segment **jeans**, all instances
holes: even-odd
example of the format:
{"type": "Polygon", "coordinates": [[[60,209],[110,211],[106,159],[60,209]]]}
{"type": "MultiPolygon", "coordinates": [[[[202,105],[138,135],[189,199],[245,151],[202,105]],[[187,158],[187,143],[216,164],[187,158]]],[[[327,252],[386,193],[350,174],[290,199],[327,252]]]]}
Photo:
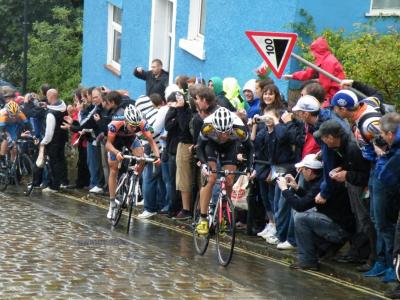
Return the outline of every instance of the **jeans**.
{"type": "Polygon", "coordinates": [[[90,177],[90,182],[89,187],[91,188],[95,186],[99,187],[103,187],[104,185],[104,177],[101,162],[102,161],[101,156],[101,150],[100,146],[95,146],[91,143],[88,143],[87,148],[87,164],[89,169],[90,177]]]}
{"type": "Polygon", "coordinates": [[[274,215],[276,226],[276,231],[277,231],[276,235],[281,242],[288,241],[293,245],[297,244],[296,243],[293,227],[293,223],[292,210],[289,204],[286,200],[282,195],[281,191],[277,184],[275,187],[275,194],[274,203],[276,211],[274,215]]]}
{"type": "MultiPolygon", "coordinates": [[[[374,170],[375,170],[374,166],[372,167],[371,167],[368,185],[368,187],[370,195],[370,214],[371,220],[375,226],[376,229],[377,229],[376,222],[375,211],[375,200],[376,202],[374,195],[374,174],[375,174],[374,170]]],[[[375,259],[383,265],[386,265],[386,254],[384,242],[382,236],[378,230],[377,230],[376,231],[376,249],[377,259],[375,259]]],[[[390,265],[392,264],[391,262],[390,265]]]]}
{"type": "Polygon", "coordinates": [[[266,216],[268,212],[272,212],[272,207],[269,198],[269,189],[268,185],[264,179],[260,179],[262,180],[257,180],[257,184],[259,189],[259,195],[265,208],[265,210],[266,216]]]}
{"type": "Polygon", "coordinates": [[[164,196],[165,194],[164,201],[160,204],[162,205],[161,210],[164,211],[169,211],[169,206],[171,195],[171,178],[169,175],[169,164],[168,160],[161,163],[163,184],[159,186],[159,190],[161,194],[164,190],[165,191],[164,196]]]}
{"type": "MultiPolygon", "coordinates": [[[[145,164],[145,167],[143,173],[143,185],[142,185],[144,200],[144,209],[149,212],[156,212],[161,209],[165,207],[168,203],[166,201],[166,190],[164,182],[163,183],[162,169],[161,167],[157,167],[153,164],[145,164]]],[[[145,147],[145,152],[148,156],[151,152],[148,143],[145,147]]]]}
{"type": "Polygon", "coordinates": [[[391,266],[393,259],[394,238],[395,234],[395,225],[396,223],[395,218],[398,212],[398,205],[396,202],[398,195],[398,187],[394,188],[391,188],[376,178],[373,178],[373,205],[375,220],[375,226],[378,233],[381,237],[383,241],[385,253],[385,262],[387,267],[391,266]]]}
{"type": "Polygon", "coordinates": [[[318,265],[318,245],[325,243],[338,244],[343,243],[349,234],[327,216],[314,210],[311,210],[295,214],[294,221],[295,235],[296,233],[299,259],[299,263],[306,265],[318,265]]]}

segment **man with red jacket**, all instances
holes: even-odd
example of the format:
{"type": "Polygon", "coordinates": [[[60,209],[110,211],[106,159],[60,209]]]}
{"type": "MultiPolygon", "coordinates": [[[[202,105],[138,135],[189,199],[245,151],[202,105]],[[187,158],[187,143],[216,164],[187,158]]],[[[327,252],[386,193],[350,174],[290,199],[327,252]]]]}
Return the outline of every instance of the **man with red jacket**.
{"type": "MultiPolygon", "coordinates": [[[[331,52],[329,48],[328,42],[322,37],[318,37],[311,45],[311,52],[315,59],[314,64],[341,80],[345,78],[343,67],[337,59],[331,52]]],[[[327,77],[322,74],[318,74],[318,72],[312,68],[308,68],[303,71],[299,71],[292,74],[287,74],[283,76],[284,79],[307,80],[311,79],[318,78],[319,83],[322,85],[326,92],[326,101],[322,104],[322,108],[329,106],[330,100],[337,91],[341,89],[340,84],[339,84],[327,77]]]]}

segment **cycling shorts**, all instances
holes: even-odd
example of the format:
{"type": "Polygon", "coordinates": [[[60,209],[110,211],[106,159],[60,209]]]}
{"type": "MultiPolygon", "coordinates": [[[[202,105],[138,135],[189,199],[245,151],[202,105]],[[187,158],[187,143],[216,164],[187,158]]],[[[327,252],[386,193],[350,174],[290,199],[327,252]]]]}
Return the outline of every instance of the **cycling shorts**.
{"type": "Polygon", "coordinates": [[[11,141],[16,141],[18,137],[19,128],[20,128],[19,124],[15,123],[11,124],[7,124],[5,128],[5,131],[10,134],[11,141]]]}
{"type": "Polygon", "coordinates": [[[205,153],[207,158],[207,162],[211,161],[216,162],[219,160],[221,166],[228,165],[237,165],[237,160],[238,148],[239,142],[235,141],[231,141],[223,144],[219,144],[209,139],[205,148],[205,153]]]}
{"type": "MultiPolygon", "coordinates": [[[[114,145],[114,147],[120,151],[122,151],[124,147],[131,149],[143,147],[138,137],[134,137],[133,142],[132,141],[132,137],[119,137],[115,140],[114,145]]],[[[116,160],[116,156],[114,153],[108,152],[108,157],[111,161],[115,161],[116,160]]]]}

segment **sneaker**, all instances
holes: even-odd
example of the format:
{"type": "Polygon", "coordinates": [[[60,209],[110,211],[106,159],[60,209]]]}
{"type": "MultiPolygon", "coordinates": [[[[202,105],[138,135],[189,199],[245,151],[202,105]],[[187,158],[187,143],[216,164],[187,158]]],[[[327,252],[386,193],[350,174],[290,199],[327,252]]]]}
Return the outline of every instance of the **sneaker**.
{"type": "Polygon", "coordinates": [[[91,193],[103,193],[103,189],[100,187],[95,186],[88,191],[91,193]]]}
{"type": "Polygon", "coordinates": [[[277,244],[277,249],[282,250],[291,250],[295,249],[295,246],[294,246],[287,241],[283,242],[281,242],[277,244]]]}
{"type": "Polygon", "coordinates": [[[176,220],[187,220],[192,218],[192,214],[188,211],[184,209],[182,209],[175,217],[176,220]]]}
{"type": "Polygon", "coordinates": [[[60,184],[60,188],[62,189],[66,189],[69,188],[69,185],[65,184],[60,184]]]}
{"type": "Polygon", "coordinates": [[[146,219],[151,217],[157,214],[156,212],[150,212],[146,210],[145,209],[142,213],[137,216],[140,219],[146,219]]]}
{"type": "Polygon", "coordinates": [[[197,224],[196,229],[196,230],[199,235],[207,235],[209,233],[208,220],[202,220],[197,224]]]}
{"type": "Polygon", "coordinates": [[[112,219],[113,211],[116,206],[116,205],[115,201],[110,201],[109,208],[107,215],[107,219],[111,220],[112,219]]]}
{"type": "Polygon", "coordinates": [[[387,268],[381,263],[380,262],[376,262],[372,268],[372,269],[367,272],[363,273],[363,276],[366,277],[376,277],[381,276],[385,274],[387,268]]]}
{"type": "Polygon", "coordinates": [[[387,291],[385,291],[384,296],[391,299],[400,299],[400,284],[398,284],[395,288],[387,291]]]}
{"type": "Polygon", "coordinates": [[[42,192],[47,193],[57,193],[60,191],[52,189],[49,187],[47,187],[43,189],[42,192]]]}
{"type": "Polygon", "coordinates": [[[265,235],[266,237],[268,233],[271,225],[270,224],[269,222],[262,231],[257,233],[257,237],[258,236],[265,238],[265,235]]]}
{"type": "Polygon", "coordinates": [[[269,229],[268,232],[268,236],[275,236],[277,232],[276,230],[276,226],[275,224],[271,224],[269,229]]]}
{"type": "Polygon", "coordinates": [[[272,245],[276,245],[280,242],[278,238],[274,235],[272,236],[268,236],[265,238],[267,243],[272,245]]]}
{"type": "Polygon", "coordinates": [[[396,275],[393,267],[391,267],[386,269],[384,276],[382,280],[383,283],[395,282],[396,280],[396,275]]]}
{"type": "Polygon", "coordinates": [[[395,271],[396,276],[398,281],[400,281],[400,254],[397,254],[394,259],[394,263],[393,263],[395,271]]]}

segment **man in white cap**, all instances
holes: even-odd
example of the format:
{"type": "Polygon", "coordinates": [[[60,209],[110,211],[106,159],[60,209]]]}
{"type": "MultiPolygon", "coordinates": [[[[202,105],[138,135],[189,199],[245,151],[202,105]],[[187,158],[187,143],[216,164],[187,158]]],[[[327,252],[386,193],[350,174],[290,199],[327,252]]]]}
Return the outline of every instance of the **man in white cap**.
{"type": "Polygon", "coordinates": [[[299,119],[304,122],[305,130],[305,136],[304,143],[302,151],[302,158],[304,158],[307,154],[316,153],[320,150],[320,147],[315,140],[313,136],[313,132],[315,127],[320,119],[320,102],[313,96],[309,95],[305,95],[300,97],[296,104],[292,109],[299,119]]]}
{"type": "Polygon", "coordinates": [[[294,166],[303,174],[305,181],[304,188],[298,186],[293,177],[288,175],[284,178],[278,178],[277,183],[284,197],[297,212],[294,216],[294,225],[299,257],[298,263],[293,264],[289,267],[295,269],[318,270],[319,266],[318,259],[318,254],[320,249],[326,250],[333,245],[342,244],[349,237],[349,233],[343,228],[342,223],[348,222],[351,217],[350,205],[342,197],[334,200],[336,201],[328,201],[323,204],[316,203],[315,197],[319,192],[322,179],[322,163],[316,159],[316,154],[309,154],[300,162],[294,166]]]}

